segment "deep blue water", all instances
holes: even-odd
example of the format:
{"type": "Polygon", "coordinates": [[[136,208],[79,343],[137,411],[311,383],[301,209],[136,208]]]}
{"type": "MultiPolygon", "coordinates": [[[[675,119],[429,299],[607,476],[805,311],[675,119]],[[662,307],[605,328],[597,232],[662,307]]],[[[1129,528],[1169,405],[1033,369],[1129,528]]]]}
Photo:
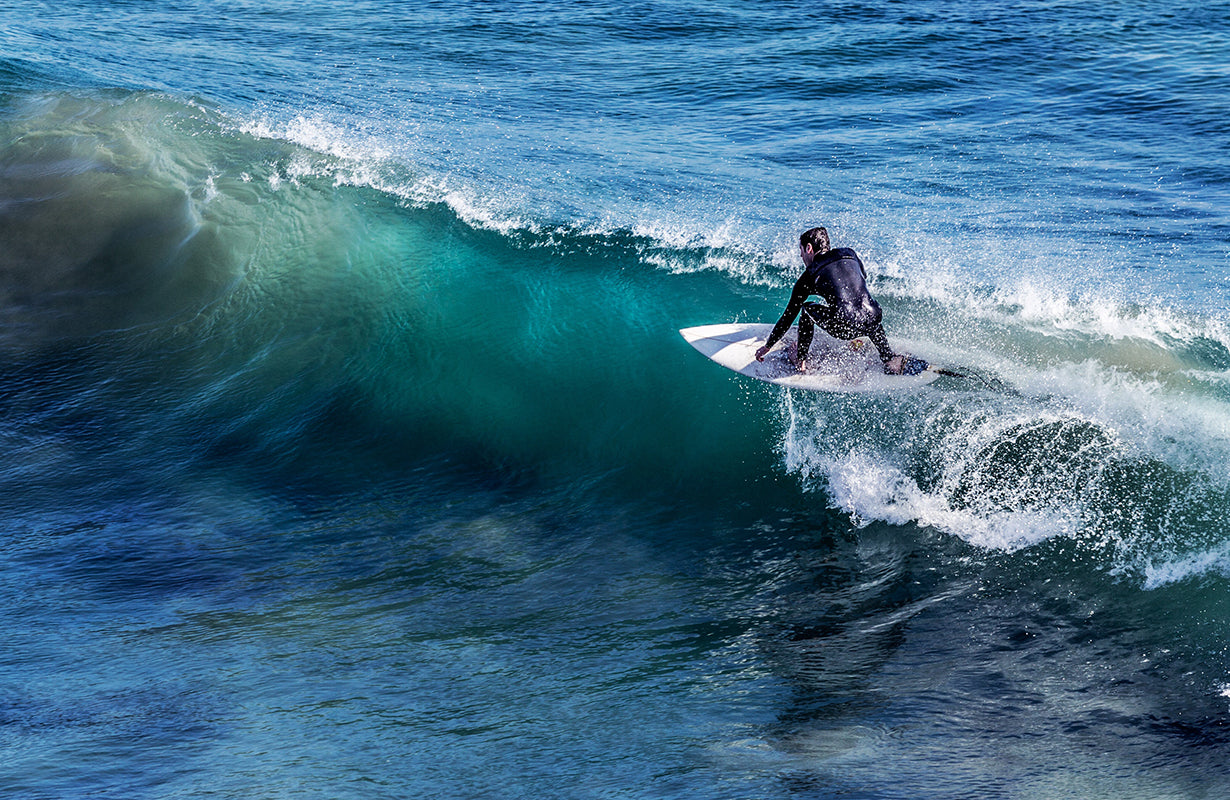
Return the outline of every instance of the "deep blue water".
{"type": "Polygon", "coordinates": [[[0,795],[18,798],[989,798],[1212,798],[1230,793],[1230,8],[1170,2],[485,2],[4,3],[0,19],[0,795]],[[817,223],[863,255],[893,343],[979,377],[889,396],[806,394],[746,381],[700,358],[675,331],[716,321],[776,319],[798,269],[797,234],[817,223]]]}

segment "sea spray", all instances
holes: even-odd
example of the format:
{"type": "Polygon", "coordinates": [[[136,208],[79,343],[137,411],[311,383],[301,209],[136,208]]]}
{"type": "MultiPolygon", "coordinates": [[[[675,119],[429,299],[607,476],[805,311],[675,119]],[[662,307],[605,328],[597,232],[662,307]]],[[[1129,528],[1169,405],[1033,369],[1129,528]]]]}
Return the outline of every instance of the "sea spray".
{"type": "Polygon", "coordinates": [[[921,393],[857,404],[795,392],[784,397],[781,410],[788,424],[781,441],[786,468],[863,525],[873,520],[933,527],[980,547],[1008,553],[1054,537],[1070,539],[1091,552],[1106,571],[1133,576],[1151,586],[1203,570],[1226,571],[1225,543],[1230,533],[1223,520],[1230,496],[1225,473],[1224,404],[1208,396],[1194,403],[1154,382],[1117,380],[1114,370],[1082,371],[1082,380],[1067,385],[1068,395],[1049,382],[1044,393],[1001,393],[979,386],[929,387],[921,393]]]}

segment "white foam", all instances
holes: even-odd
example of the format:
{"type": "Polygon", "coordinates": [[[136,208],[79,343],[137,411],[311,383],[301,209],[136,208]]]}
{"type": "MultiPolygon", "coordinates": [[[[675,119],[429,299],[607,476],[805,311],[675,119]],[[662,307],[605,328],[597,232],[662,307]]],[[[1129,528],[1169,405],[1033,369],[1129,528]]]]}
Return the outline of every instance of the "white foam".
{"type": "Polygon", "coordinates": [[[1166,349],[1174,343],[1210,339],[1230,351],[1230,324],[1226,320],[1181,310],[1164,303],[1125,299],[1116,289],[1104,286],[1075,293],[1049,285],[1038,277],[1022,277],[1011,283],[996,286],[980,285],[952,265],[941,262],[906,268],[899,259],[884,264],[872,274],[873,287],[878,294],[910,300],[927,300],[947,309],[960,309],[961,316],[1024,329],[1041,336],[1061,338],[1077,334],[1100,340],[1142,340],[1166,349]],[[891,280],[876,280],[880,275],[891,280]]]}
{"type": "Polygon", "coordinates": [[[940,530],[981,548],[1009,552],[1030,546],[1056,535],[1072,533],[1074,522],[1058,510],[1029,510],[993,511],[954,508],[941,493],[923,491],[912,478],[880,456],[852,451],[842,458],[828,460],[823,466],[833,505],[851,515],[856,524],[864,525],[873,519],[896,525],[915,524],[940,530]]]}
{"type": "Polygon", "coordinates": [[[1152,469],[1175,477],[1172,489],[1185,494],[1161,500],[1172,509],[1223,503],[1230,494],[1230,404],[1223,395],[1152,376],[1139,375],[1090,359],[1077,363],[1060,363],[1033,370],[1021,366],[1013,377],[1022,395],[948,392],[899,399],[864,416],[855,408],[822,398],[784,396],[783,407],[788,423],[781,442],[785,468],[802,479],[805,489],[821,491],[857,524],[882,523],[931,527],[988,551],[1011,552],[1057,537],[1073,538],[1102,553],[1111,573],[1132,576],[1150,590],[1210,573],[1230,577],[1230,536],[1207,518],[1155,508],[1159,498],[1124,494],[1132,481],[1145,480],[1152,469]],[[890,425],[867,427],[882,414],[889,416],[890,425]]]}
{"type": "Polygon", "coordinates": [[[1230,463],[1230,404],[1220,397],[1190,390],[1181,383],[1166,382],[1155,376],[1139,376],[1091,359],[1080,363],[1065,363],[1034,372],[1021,371],[1016,377],[1017,387],[1028,394],[1060,397],[1066,408],[1119,437],[1134,450],[1180,469],[1204,472],[1220,482],[1230,484],[1224,465],[1230,463]]]}
{"type": "MultiPolygon", "coordinates": [[[[810,416],[787,397],[784,407],[790,421],[782,443],[786,469],[800,476],[807,487],[825,489],[834,507],[849,513],[856,524],[864,525],[874,520],[896,525],[914,524],[934,528],[986,549],[1011,552],[1060,535],[1071,535],[1080,531],[1079,510],[1070,498],[1056,498],[1055,504],[1020,503],[1013,505],[980,503],[977,498],[960,506],[953,505],[954,488],[970,470],[978,470],[981,453],[1005,431],[1022,422],[1010,417],[984,417],[948,435],[937,456],[945,473],[932,489],[924,490],[898,462],[906,447],[858,443],[846,448],[826,440],[824,418],[810,416]]],[[[858,436],[845,425],[845,433],[853,442],[858,436]]]]}
{"type": "Polygon", "coordinates": [[[405,153],[394,153],[376,134],[341,127],[318,117],[297,116],[287,121],[276,121],[268,117],[257,117],[239,125],[240,132],[259,138],[287,142],[306,149],[269,177],[275,190],[286,180],[298,185],[305,178],[323,177],[332,180],[334,185],[370,188],[411,204],[446,203],[466,224],[507,234],[519,230],[534,230],[535,224],[513,210],[521,206],[519,198],[510,193],[500,200],[487,196],[456,176],[417,174],[407,169],[405,153]]]}
{"type": "Polygon", "coordinates": [[[385,161],[391,157],[391,152],[376,136],[357,134],[354,130],[336,125],[323,118],[299,115],[285,121],[277,121],[267,116],[254,117],[238,124],[238,130],[256,138],[291,142],[314,152],[353,162],[385,161]]]}
{"type": "Polygon", "coordinates": [[[1142,569],[1145,589],[1155,589],[1207,574],[1214,573],[1230,576],[1230,542],[1218,547],[1185,556],[1156,560],[1144,565],[1142,569]]]}

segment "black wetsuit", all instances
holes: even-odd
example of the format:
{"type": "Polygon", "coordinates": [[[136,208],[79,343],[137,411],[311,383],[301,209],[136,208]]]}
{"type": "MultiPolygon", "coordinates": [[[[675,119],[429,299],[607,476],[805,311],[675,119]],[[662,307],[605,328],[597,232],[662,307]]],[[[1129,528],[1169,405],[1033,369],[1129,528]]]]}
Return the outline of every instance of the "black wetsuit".
{"type": "Polygon", "coordinates": [[[766,347],[771,347],[779,341],[799,315],[798,355],[801,360],[806,358],[817,325],[835,338],[845,340],[868,336],[876,347],[883,362],[887,363],[894,356],[881,323],[882,309],[867,291],[865,269],[857,254],[850,248],[837,248],[818,255],[796,282],[785,310],[766,341],[766,347]],[[827,304],[806,301],[810,295],[819,295],[827,304]]]}

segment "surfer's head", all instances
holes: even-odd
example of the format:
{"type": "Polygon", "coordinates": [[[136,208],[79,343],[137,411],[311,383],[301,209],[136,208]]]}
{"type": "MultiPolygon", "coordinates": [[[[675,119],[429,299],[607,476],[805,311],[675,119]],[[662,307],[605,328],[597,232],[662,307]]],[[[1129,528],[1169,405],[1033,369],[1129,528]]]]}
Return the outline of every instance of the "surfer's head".
{"type": "Polygon", "coordinates": [[[821,254],[826,252],[831,248],[827,231],[824,227],[815,227],[801,234],[800,239],[800,248],[804,250],[810,249],[813,254],[821,254]]]}

